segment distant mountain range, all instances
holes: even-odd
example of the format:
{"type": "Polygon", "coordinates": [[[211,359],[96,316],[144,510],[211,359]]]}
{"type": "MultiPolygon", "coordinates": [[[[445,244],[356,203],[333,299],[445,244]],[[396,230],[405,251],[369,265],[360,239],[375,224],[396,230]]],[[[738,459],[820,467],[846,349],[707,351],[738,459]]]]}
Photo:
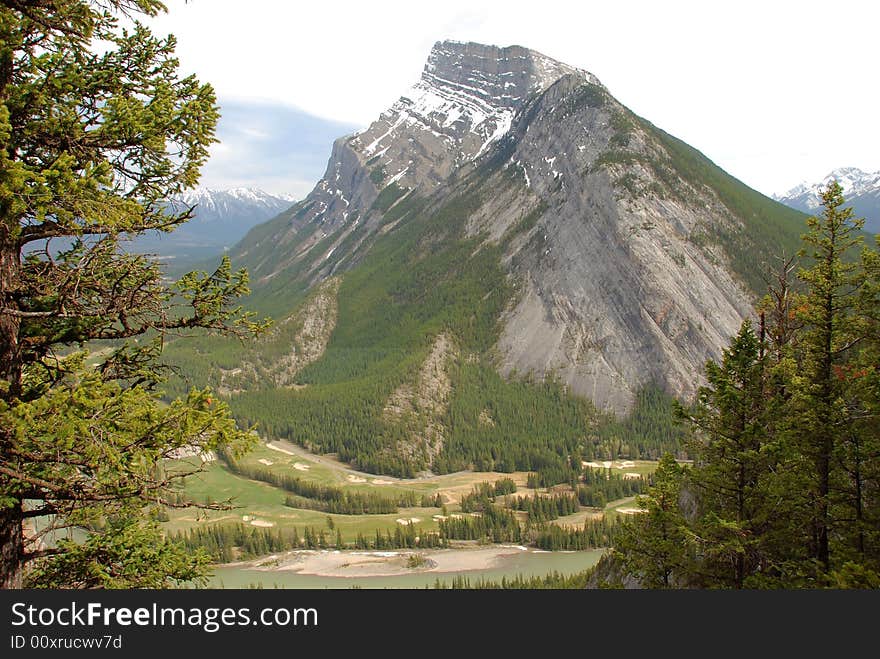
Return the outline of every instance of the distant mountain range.
{"type": "Polygon", "coordinates": [[[293,205],[293,199],[268,193],[260,189],[239,187],[225,190],[199,188],[170,201],[169,205],[173,211],[181,211],[191,206],[195,207],[193,218],[170,234],[154,232],[143,235],[134,240],[131,247],[132,251],[154,253],[162,257],[188,261],[211,256],[233,246],[253,227],[272,218],[293,205]]]}
{"type": "Polygon", "coordinates": [[[874,233],[880,232],[880,172],[868,173],[854,167],[844,167],[833,170],[819,182],[811,183],[805,182],[780,195],[773,195],[773,198],[791,207],[814,215],[820,205],[820,194],[832,180],[836,180],[842,186],[847,205],[854,209],[855,215],[866,219],[865,230],[874,233]]]}

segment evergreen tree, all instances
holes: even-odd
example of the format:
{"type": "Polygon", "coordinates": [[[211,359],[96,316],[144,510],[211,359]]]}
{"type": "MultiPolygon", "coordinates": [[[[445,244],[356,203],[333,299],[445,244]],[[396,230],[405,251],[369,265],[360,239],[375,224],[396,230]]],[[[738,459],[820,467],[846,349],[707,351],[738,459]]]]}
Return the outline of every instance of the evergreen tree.
{"type": "Polygon", "coordinates": [[[805,491],[810,498],[809,541],[812,556],[826,573],[830,571],[832,562],[831,547],[834,530],[837,480],[841,475],[836,466],[836,458],[851,427],[852,419],[845,405],[847,381],[845,374],[851,348],[859,343],[858,326],[853,317],[864,275],[857,261],[845,259],[846,255],[863,243],[859,233],[864,221],[853,217],[852,209],[843,207],[842,187],[833,181],[822,194],[823,215],[808,219],[809,230],[804,236],[805,247],[801,253],[811,259],[812,267],[800,270],[799,277],[808,287],[800,314],[805,326],[801,340],[801,375],[796,380],[794,439],[803,455],[811,464],[811,473],[805,484],[805,491]]]}
{"type": "Polygon", "coordinates": [[[723,355],[721,364],[709,362],[706,368],[708,386],[700,389],[696,406],[686,416],[699,431],[692,448],[696,461],[690,480],[694,487],[701,511],[696,527],[703,556],[701,570],[711,585],[723,585],[742,588],[747,575],[760,566],[759,541],[766,510],[767,490],[763,487],[770,472],[767,432],[771,403],[765,381],[764,346],[754,332],[750,322],[746,321],[723,355]]]}
{"type": "Polygon", "coordinates": [[[646,588],[668,588],[682,585],[686,580],[693,558],[689,529],[679,505],[685,470],[667,453],[661,460],[654,478],[654,483],[646,495],[637,498],[638,505],[644,512],[637,515],[620,529],[615,549],[627,572],[638,576],[646,588]]]}
{"type": "Polygon", "coordinates": [[[751,587],[870,587],[880,581],[880,444],[877,427],[880,342],[880,254],[866,247],[857,259],[862,221],[853,218],[851,209],[844,208],[840,186],[833,182],[823,193],[823,216],[810,219],[802,253],[810,267],[798,271],[804,290],[795,293],[788,279],[795,262],[784,259],[761,309],[761,337],[746,324],[726,352],[722,364],[707,367],[709,384],[688,416],[699,432],[694,451],[697,461],[682,495],[696,499],[696,513],[688,529],[699,543],[697,559],[685,581],[693,585],[751,587]]]}
{"type": "Polygon", "coordinates": [[[880,295],[880,252],[866,247],[862,252],[860,260],[865,279],[859,296],[857,316],[854,329],[860,339],[859,350],[846,369],[840,370],[840,377],[845,381],[847,390],[844,402],[850,422],[847,427],[835,457],[844,475],[841,495],[842,517],[850,521],[839,528],[840,546],[840,563],[849,576],[835,576],[853,584],[853,571],[867,574],[863,582],[876,589],[880,583],[880,426],[876,423],[880,415],[880,295]]]}
{"type": "Polygon", "coordinates": [[[139,22],[126,31],[118,25],[118,16],[154,15],[165,8],[159,0],[75,0],[36,2],[2,1],[0,9],[0,407],[0,584],[20,586],[25,565],[38,560],[30,585],[62,585],[64,574],[80,574],[72,562],[107,560],[102,585],[137,583],[134,563],[125,563],[126,575],[109,556],[126,551],[118,543],[131,543],[131,553],[141,555],[148,584],[161,585],[164,564],[169,581],[191,577],[192,560],[142,550],[142,543],[162,544],[156,529],[131,527],[146,502],[173,505],[168,491],[172,479],[156,467],[183,449],[201,451],[248,442],[208,391],[195,391],[161,407],[154,386],[162,379],[155,360],[165,335],[204,327],[219,332],[249,333],[259,328],[232,302],[247,291],[245,272],[233,273],[226,259],[213,274],[191,273],[170,286],[154,260],[118,249],[119,239],[152,230],[170,231],[191,217],[192,208],[171,209],[165,199],[195,185],[211,144],[218,115],[213,89],[192,77],[178,77],[173,38],[156,38],[139,22]],[[28,519],[53,514],[56,525],[87,526],[108,539],[95,538],[79,549],[69,544],[38,550],[22,531],[28,519]],[[103,350],[89,355],[85,347],[104,340],[103,350]]]}

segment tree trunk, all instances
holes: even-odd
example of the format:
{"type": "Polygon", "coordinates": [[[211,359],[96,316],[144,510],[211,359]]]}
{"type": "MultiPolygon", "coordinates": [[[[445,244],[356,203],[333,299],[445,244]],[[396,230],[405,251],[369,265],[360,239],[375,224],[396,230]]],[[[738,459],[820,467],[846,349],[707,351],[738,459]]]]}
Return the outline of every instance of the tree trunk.
{"type": "MultiPolygon", "coordinates": [[[[14,296],[18,286],[20,274],[20,252],[7,220],[0,220],[0,384],[0,396],[10,403],[21,395],[21,353],[19,340],[20,318],[2,310],[6,309],[15,310],[18,306],[14,296]]],[[[0,507],[0,588],[20,588],[22,560],[24,553],[24,541],[22,525],[22,500],[16,500],[10,507],[0,507]]],[[[11,433],[3,431],[0,434],[0,465],[9,462],[11,433]]],[[[1,486],[5,477],[0,477],[1,486]]]]}
{"type": "Polygon", "coordinates": [[[3,309],[16,310],[18,306],[15,297],[15,292],[18,288],[20,273],[20,250],[6,221],[0,221],[0,381],[5,380],[9,387],[5,397],[8,402],[19,396],[21,389],[21,356],[19,340],[20,320],[17,316],[3,311],[3,309]]]}
{"type": "MultiPolygon", "coordinates": [[[[824,301],[824,319],[820,376],[821,388],[819,413],[820,451],[818,458],[819,483],[818,538],[817,557],[822,563],[826,573],[830,571],[829,527],[831,522],[829,505],[831,461],[834,453],[834,446],[832,410],[834,397],[833,376],[834,297],[833,288],[827,294],[824,301]]],[[[832,271],[835,253],[831,252],[828,258],[829,280],[832,271]]],[[[835,234],[832,230],[831,240],[835,241],[835,234]]]]}
{"type": "Polygon", "coordinates": [[[22,570],[24,551],[24,539],[22,521],[22,514],[23,510],[21,501],[17,501],[12,507],[0,508],[0,587],[5,589],[22,587],[22,570]]]}

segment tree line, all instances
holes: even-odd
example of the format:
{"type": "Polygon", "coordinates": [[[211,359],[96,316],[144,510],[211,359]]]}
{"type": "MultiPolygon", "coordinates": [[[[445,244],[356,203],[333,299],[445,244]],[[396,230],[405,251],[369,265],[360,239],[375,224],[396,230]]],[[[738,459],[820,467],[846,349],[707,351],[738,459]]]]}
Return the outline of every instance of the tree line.
{"type": "Polygon", "coordinates": [[[538,523],[552,520],[578,512],[580,508],[577,495],[568,493],[558,493],[547,496],[541,496],[536,494],[531,497],[511,497],[506,504],[512,509],[527,512],[529,523],[538,523]]]}
{"type": "Polygon", "coordinates": [[[512,577],[503,576],[499,582],[483,577],[473,580],[469,577],[462,575],[455,576],[450,583],[437,579],[432,588],[438,589],[500,590],[572,589],[579,590],[586,588],[591,571],[587,570],[570,575],[566,575],[555,571],[547,575],[526,577],[519,575],[512,577]]]}
{"type": "Polygon", "coordinates": [[[411,507],[421,504],[431,508],[436,502],[436,497],[424,496],[418,497],[416,493],[409,491],[402,491],[393,498],[372,492],[361,492],[332,486],[324,485],[285,473],[241,462],[227,453],[220,451],[221,458],[231,472],[246,478],[265,482],[291,493],[285,500],[285,504],[291,507],[318,510],[331,513],[355,515],[366,514],[384,514],[397,512],[399,507],[411,507]]]}
{"type": "Polygon", "coordinates": [[[475,540],[493,543],[518,542],[522,541],[522,531],[521,526],[515,514],[509,510],[489,503],[484,508],[482,512],[458,516],[451,516],[439,521],[440,535],[446,539],[475,540]]]}
{"type": "Polygon", "coordinates": [[[650,482],[650,478],[643,476],[636,478],[626,478],[625,476],[607,469],[592,468],[588,466],[584,470],[582,479],[584,484],[578,486],[576,490],[578,499],[581,505],[591,507],[604,508],[608,501],[613,501],[642,493],[650,482]]]}
{"type": "Polygon", "coordinates": [[[333,537],[323,528],[304,527],[301,532],[298,527],[284,528],[260,528],[238,523],[221,523],[195,527],[169,535],[169,540],[182,546],[189,552],[204,550],[209,554],[213,562],[222,563],[255,558],[273,553],[298,549],[353,549],[376,550],[413,548],[428,549],[448,546],[447,539],[435,531],[418,528],[413,524],[399,525],[393,530],[382,531],[377,529],[373,535],[367,536],[360,531],[353,543],[345,542],[339,529],[333,537]]]}
{"type": "Polygon", "coordinates": [[[569,551],[611,547],[615,545],[619,533],[624,523],[620,516],[611,517],[605,516],[598,519],[588,519],[581,528],[548,524],[536,534],[534,544],[541,549],[551,551],[569,551]]]}

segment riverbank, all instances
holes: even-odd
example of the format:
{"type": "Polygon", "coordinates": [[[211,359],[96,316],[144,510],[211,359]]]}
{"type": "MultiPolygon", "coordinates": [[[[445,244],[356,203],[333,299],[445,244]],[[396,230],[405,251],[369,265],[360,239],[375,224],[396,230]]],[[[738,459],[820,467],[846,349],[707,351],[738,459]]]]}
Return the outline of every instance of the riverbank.
{"type": "Polygon", "coordinates": [[[368,551],[301,550],[275,554],[255,560],[224,564],[216,567],[208,584],[209,588],[402,588],[429,588],[437,582],[450,584],[456,576],[463,576],[475,583],[481,579],[499,581],[504,578],[543,576],[554,572],[569,575],[584,571],[597,563],[605,550],[600,549],[574,552],[552,552],[511,545],[494,545],[478,547],[459,547],[418,552],[412,550],[368,551]],[[418,567],[408,568],[408,557],[415,553],[423,557],[427,564],[418,567]]]}
{"type": "Polygon", "coordinates": [[[605,550],[570,552],[549,552],[511,545],[494,545],[421,551],[406,550],[372,551],[299,550],[275,554],[255,560],[221,565],[216,568],[208,586],[213,588],[272,587],[287,588],[430,588],[436,581],[450,583],[457,576],[464,576],[475,582],[481,579],[498,581],[505,578],[541,576],[555,572],[568,575],[583,571],[595,565],[605,550]],[[423,557],[425,564],[408,568],[409,556],[416,553],[423,557]]]}
{"type": "Polygon", "coordinates": [[[387,551],[353,550],[298,550],[276,554],[255,560],[229,564],[222,566],[265,571],[291,571],[306,575],[333,577],[370,577],[393,576],[425,572],[450,573],[485,570],[498,567],[504,557],[525,553],[547,553],[513,545],[496,545],[480,547],[427,550],[391,550],[387,551]],[[413,555],[420,557],[418,562],[410,562],[413,555]]]}

